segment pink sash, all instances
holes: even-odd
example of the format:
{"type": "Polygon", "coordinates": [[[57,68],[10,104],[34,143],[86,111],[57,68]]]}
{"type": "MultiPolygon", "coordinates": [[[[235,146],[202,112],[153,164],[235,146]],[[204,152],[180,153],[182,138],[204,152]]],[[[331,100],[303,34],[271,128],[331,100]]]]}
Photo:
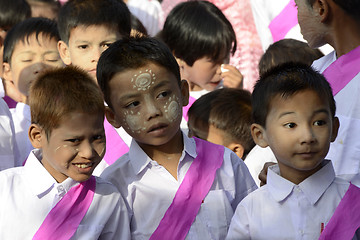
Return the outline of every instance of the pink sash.
{"type": "Polygon", "coordinates": [[[189,109],[196,100],[195,98],[190,96],[189,98],[189,102],[188,105],[183,107],[183,116],[186,121],[188,121],[188,111],[189,109]]]}
{"type": "Polygon", "coordinates": [[[329,222],[326,226],[319,239],[320,240],[351,240],[353,237],[356,231],[360,226],[360,189],[352,184],[351,183],[348,190],[339,204],[329,222]]]}
{"type": "Polygon", "coordinates": [[[172,203],[166,212],[159,225],[150,238],[150,240],[166,240],[173,239],[180,240],[185,238],[199,210],[204,199],[208,193],[214,181],[216,175],[216,171],[220,168],[223,162],[224,152],[224,147],[210,143],[200,139],[194,138],[196,143],[197,155],[186,174],[184,179],[175,195],[172,203]]]}
{"type": "Polygon", "coordinates": [[[108,165],[109,165],[113,164],[116,160],[129,151],[129,147],[127,145],[121,138],[117,132],[111,124],[105,118],[104,125],[105,132],[106,138],[106,152],[104,158],[104,159],[108,165]]]}
{"type": "Polygon", "coordinates": [[[76,186],[71,188],[49,213],[40,227],[32,239],[41,240],[39,239],[48,240],[52,239],[56,240],[69,239],[73,236],[77,229],[80,223],[87,212],[92,202],[96,186],[96,180],[94,176],[91,176],[87,181],[83,182],[76,186]]]}
{"type": "Polygon", "coordinates": [[[341,56],[335,61],[327,68],[324,70],[323,74],[330,84],[332,88],[333,94],[334,96],[346,86],[360,71],[360,45],[354,49],[346,54],[341,56]]]}
{"type": "Polygon", "coordinates": [[[290,0],[286,7],[283,9],[279,15],[275,17],[269,25],[269,28],[273,37],[273,41],[275,42],[280,40],[284,38],[286,35],[292,28],[298,24],[297,11],[296,5],[294,0],[290,0]]]}

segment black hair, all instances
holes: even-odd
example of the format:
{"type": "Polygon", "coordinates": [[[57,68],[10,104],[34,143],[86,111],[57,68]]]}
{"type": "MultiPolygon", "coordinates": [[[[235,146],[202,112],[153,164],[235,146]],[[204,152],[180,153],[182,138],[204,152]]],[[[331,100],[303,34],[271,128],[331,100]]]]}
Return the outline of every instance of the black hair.
{"type": "Polygon", "coordinates": [[[31,9],[29,4],[24,0],[0,0],[0,28],[5,28],[3,29],[8,30],[15,25],[20,22],[30,17],[31,17],[31,9]]]}
{"type": "Polygon", "coordinates": [[[185,61],[191,67],[195,61],[203,57],[209,57],[213,61],[223,63],[224,59],[228,58],[230,53],[234,54],[236,50],[236,36],[231,24],[221,11],[212,3],[205,1],[190,1],[181,3],[174,7],[167,17],[163,29],[159,35],[159,36],[169,47],[175,56],[185,61]]]}
{"type": "Polygon", "coordinates": [[[110,45],[110,47],[103,52],[99,59],[97,66],[97,77],[98,83],[104,94],[105,101],[111,108],[109,82],[113,77],[117,73],[123,72],[132,69],[136,69],[144,66],[150,62],[165,68],[175,76],[180,87],[180,72],[179,67],[169,48],[162,42],[154,38],[148,37],[134,36],[136,37],[128,37],[117,41],[110,45]]]}
{"type": "Polygon", "coordinates": [[[331,87],[323,75],[311,68],[312,67],[302,63],[289,62],[275,67],[264,73],[256,83],[252,95],[252,108],[253,106],[252,114],[253,122],[259,124],[264,127],[266,127],[266,119],[270,109],[272,99],[277,96],[284,98],[289,97],[299,92],[307,90],[315,91],[319,97],[328,101],[329,106],[332,117],[335,117],[336,108],[335,101],[333,96],[331,87]]]}
{"type": "Polygon", "coordinates": [[[58,19],[58,27],[61,38],[67,45],[69,40],[71,30],[78,26],[86,26],[97,25],[99,26],[104,25],[110,28],[113,28],[120,33],[121,36],[127,36],[130,34],[131,28],[130,12],[125,3],[121,0],[69,0],[60,8],[58,19]]]}
{"type": "Polygon", "coordinates": [[[320,50],[316,49],[310,48],[307,43],[298,40],[292,39],[282,39],[270,45],[261,58],[259,64],[259,71],[260,75],[266,72],[273,67],[288,62],[301,62],[307,65],[311,66],[314,60],[315,60],[325,55],[320,50]]]}
{"type": "Polygon", "coordinates": [[[29,18],[19,23],[12,28],[8,33],[5,38],[4,44],[3,61],[11,64],[11,58],[15,47],[18,42],[21,41],[25,42],[28,41],[31,35],[35,34],[35,35],[38,40],[39,35],[42,34],[50,38],[54,38],[57,42],[60,38],[57,30],[57,26],[56,21],[45,18],[29,18]]]}
{"type": "MultiPolygon", "coordinates": [[[[360,9],[360,1],[358,0],[331,0],[336,4],[348,14],[357,21],[360,22],[360,13],[359,15],[360,9]]],[[[311,7],[315,1],[316,0],[307,0],[311,7]]]]}

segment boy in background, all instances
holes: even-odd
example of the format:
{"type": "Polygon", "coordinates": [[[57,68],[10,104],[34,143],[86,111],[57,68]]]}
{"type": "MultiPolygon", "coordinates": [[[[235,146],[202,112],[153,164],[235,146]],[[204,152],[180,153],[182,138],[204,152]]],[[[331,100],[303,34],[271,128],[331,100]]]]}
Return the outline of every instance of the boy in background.
{"type": "MultiPolygon", "coordinates": [[[[115,0],[73,0],[65,3],[59,12],[58,27],[61,39],[58,43],[58,48],[61,58],[66,65],[71,65],[80,67],[90,74],[96,83],[96,69],[99,58],[102,52],[108,48],[110,44],[121,38],[130,35],[131,27],[130,13],[126,5],[123,1],[115,0]]],[[[99,165],[94,174],[99,175],[107,166],[111,164],[128,151],[131,140],[131,137],[121,128],[115,129],[105,120],[104,125],[107,138],[107,151],[103,161],[99,165]]]]}
{"type": "Polygon", "coordinates": [[[78,69],[68,67],[47,72],[34,81],[31,87],[29,97],[32,123],[29,129],[29,138],[35,149],[30,154],[24,166],[5,170],[0,173],[0,202],[4,208],[0,215],[0,239],[130,239],[127,208],[121,196],[114,186],[92,175],[93,170],[101,160],[105,152],[105,137],[103,124],[104,118],[104,105],[101,91],[88,74],[78,69]]]}
{"type": "Polygon", "coordinates": [[[23,95],[24,102],[18,102],[15,108],[11,109],[12,118],[14,123],[16,141],[19,148],[19,158],[16,166],[20,166],[27,157],[33,148],[28,137],[28,130],[31,123],[30,109],[28,102],[29,87],[34,80],[44,71],[49,68],[62,67],[63,65],[57,49],[57,43],[59,39],[56,23],[52,20],[44,18],[30,18],[14,26],[8,33],[4,42],[4,76],[8,81],[12,81],[17,90],[23,95]]]}
{"type": "Polygon", "coordinates": [[[250,192],[254,190],[256,186],[243,162],[229,149],[198,139],[190,139],[181,131],[182,107],[188,103],[188,85],[186,80],[180,80],[179,66],[168,47],[158,40],[151,38],[131,38],[114,42],[100,57],[97,70],[97,78],[107,103],[106,117],[114,127],[123,127],[133,138],[129,151],[106,169],[101,176],[110,181],[118,188],[125,198],[131,212],[131,231],[133,239],[225,239],[229,222],[238,203],[250,192]]]}
{"type": "Polygon", "coordinates": [[[331,142],[335,140],[340,122],[335,116],[335,103],[330,86],[324,77],[307,65],[289,63],[278,66],[263,74],[255,86],[252,97],[253,109],[252,115],[254,122],[251,129],[254,140],[259,146],[264,147],[270,146],[279,164],[269,167],[266,185],[250,194],[240,203],[232,220],[227,239],[318,239],[322,231],[332,216],[339,203],[349,188],[349,182],[336,177],[331,160],[325,160],[331,142]]]}
{"type": "Polygon", "coordinates": [[[202,96],[193,103],[188,112],[189,120],[188,119],[189,133],[189,138],[194,136],[216,144],[222,145],[232,150],[240,158],[245,159],[247,155],[255,145],[251,135],[250,126],[252,122],[251,119],[251,94],[247,90],[227,88],[220,89],[217,89],[202,96]]]}

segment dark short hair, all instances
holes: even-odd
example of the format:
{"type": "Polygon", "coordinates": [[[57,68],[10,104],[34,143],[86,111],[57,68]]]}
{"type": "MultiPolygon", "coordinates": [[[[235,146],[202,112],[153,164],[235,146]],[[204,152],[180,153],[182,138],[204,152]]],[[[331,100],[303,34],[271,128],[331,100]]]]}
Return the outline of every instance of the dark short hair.
{"type": "Polygon", "coordinates": [[[30,17],[31,17],[31,9],[29,4],[24,0],[0,0],[0,28],[9,28],[8,30],[15,25],[20,22],[30,17]]]}
{"type": "Polygon", "coordinates": [[[195,61],[203,57],[208,57],[217,62],[222,62],[225,57],[229,56],[230,53],[234,54],[237,45],[236,36],[231,24],[221,11],[212,3],[205,1],[190,1],[181,3],[174,7],[167,17],[163,29],[159,35],[159,36],[169,47],[176,57],[182,59],[191,67],[195,61]]]}
{"type": "Polygon", "coordinates": [[[290,62],[275,67],[264,73],[256,83],[252,95],[252,105],[253,109],[252,114],[253,122],[259,124],[264,127],[266,127],[266,119],[270,109],[272,99],[277,96],[284,98],[289,97],[301,91],[310,90],[316,92],[321,99],[326,99],[329,105],[331,116],[335,117],[336,107],[331,87],[324,76],[307,65],[302,63],[296,63],[290,62]]]}
{"type": "Polygon", "coordinates": [[[61,39],[68,44],[71,30],[78,26],[84,26],[86,27],[94,25],[104,25],[110,28],[113,28],[123,36],[129,36],[131,28],[130,13],[125,3],[121,0],[69,0],[61,7],[58,18],[58,26],[61,39]]]}
{"type": "Polygon", "coordinates": [[[60,38],[57,30],[57,26],[56,21],[45,18],[29,18],[19,23],[12,28],[8,33],[5,38],[4,45],[3,62],[7,62],[7,63],[11,64],[11,58],[16,44],[20,41],[24,42],[28,42],[31,35],[35,34],[35,35],[38,40],[39,35],[42,34],[52,39],[53,37],[57,42],[60,38]]]}
{"type": "Polygon", "coordinates": [[[58,127],[62,120],[66,118],[69,113],[80,112],[85,113],[98,114],[104,117],[105,111],[104,102],[101,91],[90,75],[79,68],[68,66],[67,67],[49,70],[40,75],[31,85],[29,95],[29,104],[31,111],[31,122],[37,124],[43,128],[48,137],[52,130],[58,127]]]}
{"type": "Polygon", "coordinates": [[[119,40],[110,45],[108,49],[103,52],[99,59],[97,66],[97,77],[98,83],[104,94],[105,100],[110,107],[112,107],[110,100],[110,94],[109,83],[115,74],[132,69],[136,69],[145,66],[146,64],[153,63],[163,67],[174,75],[178,81],[180,87],[180,72],[179,67],[169,48],[162,42],[154,38],[148,37],[134,36],[136,37],[130,37],[119,40]]]}
{"type": "Polygon", "coordinates": [[[225,88],[221,89],[217,89],[202,96],[193,103],[188,112],[190,126],[192,126],[191,132],[192,131],[196,133],[198,124],[200,124],[200,128],[212,125],[218,129],[222,130],[225,134],[225,143],[233,141],[241,144],[244,148],[244,156],[246,156],[255,145],[251,133],[250,127],[252,122],[251,115],[252,108],[251,103],[251,95],[249,91],[241,89],[225,88]]]}
{"type": "Polygon", "coordinates": [[[316,49],[310,48],[307,43],[298,40],[292,39],[282,39],[270,45],[261,58],[259,64],[259,71],[260,75],[266,72],[270,69],[278,65],[288,62],[301,62],[307,65],[311,66],[314,60],[315,60],[325,55],[320,50],[316,49]]]}

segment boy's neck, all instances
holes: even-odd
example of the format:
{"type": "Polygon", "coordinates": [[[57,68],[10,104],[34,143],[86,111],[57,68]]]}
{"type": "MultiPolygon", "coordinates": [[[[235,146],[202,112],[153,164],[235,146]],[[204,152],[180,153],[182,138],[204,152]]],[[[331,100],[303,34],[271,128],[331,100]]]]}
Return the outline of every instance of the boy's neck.
{"type": "Polygon", "coordinates": [[[179,130],[172,139],[168,142],[162,145],[157,146],[144,144],[137,142],[139,145],[148,156],[166,169],[167,169],[170,174],[177,180],[177,169],[184,146],[182,132],[179,128],[179,130]]]}
{"type": "Polygon", "coordinates": [[[317,167],[311,170],[304,170],[304,171],[293,169],[295,168],[288,167],[278,162],[279,167],[280,171],[280,176],[293,183],[297,185],[298,185],[306,179],[317,172],[318,171],[324,166],[324,161],[322,161],[317,167]]]}

